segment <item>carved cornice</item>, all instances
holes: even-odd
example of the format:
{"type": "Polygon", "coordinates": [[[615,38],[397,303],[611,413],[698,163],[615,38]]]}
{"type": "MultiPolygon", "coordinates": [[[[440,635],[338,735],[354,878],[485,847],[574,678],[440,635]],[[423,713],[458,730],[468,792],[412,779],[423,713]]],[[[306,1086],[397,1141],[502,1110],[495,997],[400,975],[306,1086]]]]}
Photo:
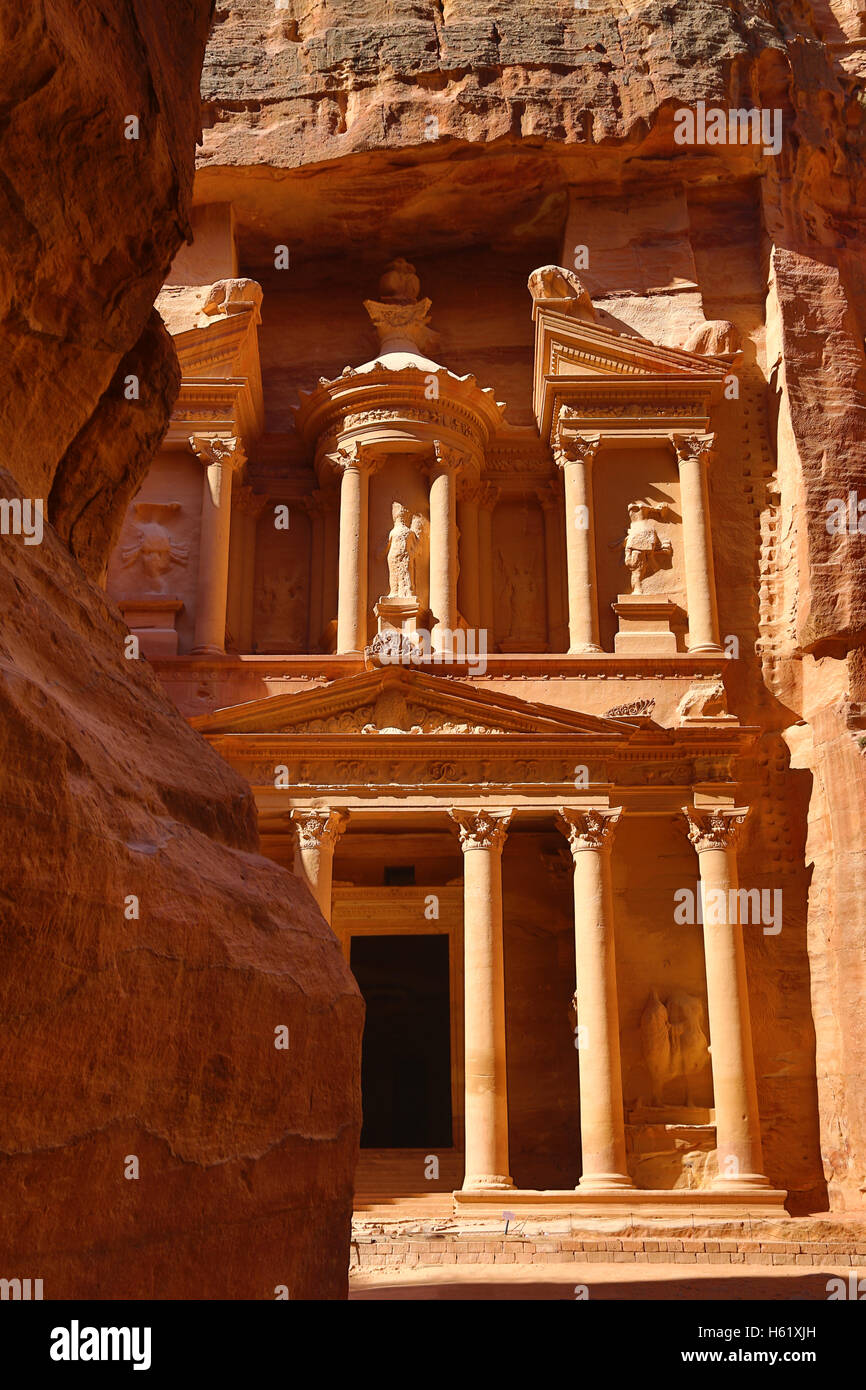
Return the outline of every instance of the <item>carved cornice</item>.
{"type": "Polygon", "coordinates": [[[299,847],[303,849],[321,849],[323,845],[334,846],[345,829],[349,818],[345,812],[328,809],[315,809],[311,810],[293,809],[291,813],[291,819],[296,828],[299,847]]]}
{"type": "Polygon", "coordinates": [[[484,849],[500,853],[504,845],[508,828],[513,814],[513,810],[473,810],[451,809],[448,814],[458,827],[461,848],[464,853],[470,850],[484,849]]]}
{"type": "Polygon", "coordinates": [[[611,846],[616,827],[622,813],[622,807],[613,808],[605,807],[582,809],[567,807],[557,813],[557,825],[568,840],[573,855],[583,851],[607,851],[611,846]]]}
{"type": "Polygon", "coordinates": [[[242,443],[237,436],[227,437],[198,434],[189,436],[189,447],[203,465],[208,466],[215,464],[235,470],[241,469],[246,461],[246,454],[242,443]]]}
{"type": "Polygon", "coordinates": [[[688,461],[694,460],[704,463],[708,462],[711,456],[715,440],[714,433],[702,434],[678,434],[674,433],[672,438],[679,466],[688,461]]]}
{"type": "Polygon", "coordinates": [[[684,806],[681,811],[687,822],[688,838],[698,853],[708,850],[731,849],[735,847],[740,831],[750,812],[750,807],[725,808],[701,811],[692,806],[684,806]]]}

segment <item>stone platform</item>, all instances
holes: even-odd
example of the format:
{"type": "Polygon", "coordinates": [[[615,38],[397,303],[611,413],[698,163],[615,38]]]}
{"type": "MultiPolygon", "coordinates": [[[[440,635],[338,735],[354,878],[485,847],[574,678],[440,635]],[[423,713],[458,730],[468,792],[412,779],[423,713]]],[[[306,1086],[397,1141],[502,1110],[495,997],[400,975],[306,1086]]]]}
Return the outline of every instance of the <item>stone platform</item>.
{"type": "Polygon", "coordinates": [[[428,1204],[437,1195],[424,1194],[395,1203],[390,1216],[358,1209],[353,1223],[350,1271],[359,1273],[369,1270],[393,1270],[442,1265],[519,1264],[728,1265],[818,1267],[825,1269],[852,1268],[866,1272],[866,1219],[807,1217],[753,1220],[623,1221],[600,1219],[586,1223],[568,1217],[551,1221],[515,1220],[487,1220],[434,1216],[428,1204]]]}

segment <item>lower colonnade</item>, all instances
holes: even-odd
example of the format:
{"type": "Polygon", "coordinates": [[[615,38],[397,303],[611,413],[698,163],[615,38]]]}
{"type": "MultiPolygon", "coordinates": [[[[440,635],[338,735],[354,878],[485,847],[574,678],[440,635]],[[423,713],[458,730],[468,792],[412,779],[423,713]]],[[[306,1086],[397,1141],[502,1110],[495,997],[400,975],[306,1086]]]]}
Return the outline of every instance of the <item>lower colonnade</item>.
{"type": "MultiPolygon", "coordinates": [[[[717,1171],[710,1184],[698,1191],[683,1188],[655,1190],[635,1186],[628,1172],[622,1081],[611,860],[623,808],[604,803],[550,807],[550,818],[566,838],[573,862],[576,1042],[578,1048],[581,1172],[576,1189],[519,1189],[510,1175],[503,914],[502,853],[516,812],[512,806],[454,806],[429,812],[439,829],[446,818],[458,835],[463,858],[463,1101],[465,1168],[462,1186],[452,1194],[458,1215],[493,1215],[506,1206],[511,1214],[614,1214],[669,1215],[676,1211],[707,1214],[784,1216],[784,1192],[774,1188],[762,1171],[761,1140],[742,928],[737,911],[737,836],[748,815],[747,806],[683,806],[680,827],[696,851],[701,900],[729,903],[729,909],[702,913],[716,1142],[717,1171]]],[[[292,809],[296,864],[327,918],[331,918],[334,853],[352,817],[342,808],[314,806],[292,809]]]]}

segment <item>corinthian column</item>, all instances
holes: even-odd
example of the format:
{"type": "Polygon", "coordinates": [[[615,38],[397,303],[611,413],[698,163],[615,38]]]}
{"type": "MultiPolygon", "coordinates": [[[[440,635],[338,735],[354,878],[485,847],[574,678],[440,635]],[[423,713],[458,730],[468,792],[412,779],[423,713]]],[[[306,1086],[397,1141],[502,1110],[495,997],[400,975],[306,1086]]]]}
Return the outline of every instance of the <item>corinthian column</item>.
{"type": "Polygon", "coordinates": [[[337,641],[337,652],[343,654],[359,654],[364,651],[367,635],[368,511],[369,474],[357,445],[341,449],[327,456],[342,473],[340,500],[337,641]]]}
{"type": "Polygon", "coordinates": [[[227,604],[232,484],[234,471],[243,466],[246,457],[239,439],[202,436],[191,436],[189,442],[191,448],[204,467],[197,595],[193,653],[224,655],[227,604]]]}
{"type": "Polygon", "coordinates": [[[673,440],[679,466],[684,560],[689,630],[689,651],[694,652],[715,652],[720,650],[716,595],[709,515],[707,468],[714,440],[714,435],[690,435],[674,434],[673,440]]]}
{"type": "Polygon", "coordinates": [[[450,656],[456,624],[457,554],[456,502],[457,475],[463,460],[460,454],[436,441],[434,445],[434,462],[432,466],[429,501],[430,519],[429,593],[431,616],[431,644],[434,652],[450,656]]]}
{"type": "Polygon", "coordinates": [[[609,861],[611,843],[622,808],[575,809],[563,808],[558,815],[558,824],[568,839],[574,862],[575,947],[576,951],[576,1003],[578,1024],[582,1166],[580,1188],[631,1187],[626,1160],[612,897],[609,861]]]}
{"type": "Polygon", "coordinates": [[[493,651],[494,604],[493,577],[494,573],[492,527],[493,511],[499,496],[499,489],[491,484],[484,484],[480,490],[478,519],[479,525],[479,583],[480,625],[487,635],[487,648],[493,651]]]}
{"type": "Polygon", "coordinates": [[[345,829],[348,817],[344,812],[327,809],[294,810],[290,813],[297,832],[296,855],[296,870],[306,883],[316,900],[324,917],[330,924],[332,912],[332,893],[333,861],[336,842],[345,829]]]}
{"type": "Polygon", "coordinates": [[[560,429],[554,458],[564,477],[570,653],[600,651],[599,642],[595,565],[595,541],[592,496],[592,464],[600,442],[599,434],[581,435],[560,429]]]}
{"type": "Polygon", "coordinates": [[[482,489],[477,482],[463,481],[459,490],[460,514],[460,558],[459,575],[460,609],[469,628],[476,630],[481,626],[479,523],[479,503],[482,489]]]}
{"type": "Polygon", "coordinates": [[[464,861],[465,1129],[465,1189],[513,1187],[509,1173],[501,855],[512,811],[475,811],[453,810],[449,813],[458,826],[464,861]]]}
{"type": "Polygon", "coordinates": [[[311,523],[311,563],[309,629],[307,644],[307,651],[317,651],[320,644],[324,625],[323,614],[325,547],[324,542],[324,513],[323,494],[317,490],[306,501],[306,507],[311,523]]]}
{"type": "Polygon", "coordinates": [[[711,1056],[716,1124],[718,1175],[713,1184],[720,1187],[770,1187],[763,1166],[744,948],[739,913],[736,840],[750,808],[729,808],[704,811],[683,807],[689,838],[699,858],[711,1056]]]}
{"type": "Polygon", "coordinates": [[[558,651],[562,633],[563,619],[561,598],[562,594],[560,571],[561,539],[561,493],[558,485],[551,484],[536,491],[543,513],[545,544],[545,561],[548,645],[549,652],[558,651]]]}

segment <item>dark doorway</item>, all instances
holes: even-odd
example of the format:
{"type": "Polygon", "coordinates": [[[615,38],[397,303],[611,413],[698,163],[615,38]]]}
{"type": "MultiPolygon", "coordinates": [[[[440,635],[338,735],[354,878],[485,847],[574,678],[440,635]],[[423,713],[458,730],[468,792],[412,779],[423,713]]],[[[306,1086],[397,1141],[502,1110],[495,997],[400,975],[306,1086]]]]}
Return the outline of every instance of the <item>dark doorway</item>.
{"type": "Polygon", "coordinates": [[[419,1148],[450,1147],[452,1143],[450,1022],[448,937],[444,935],[396,936],[354,936],[351,943],[351,966],[367,1005],[362,1057],[363,1126],[360,1146],[367,1148],[419,1148]]]}

